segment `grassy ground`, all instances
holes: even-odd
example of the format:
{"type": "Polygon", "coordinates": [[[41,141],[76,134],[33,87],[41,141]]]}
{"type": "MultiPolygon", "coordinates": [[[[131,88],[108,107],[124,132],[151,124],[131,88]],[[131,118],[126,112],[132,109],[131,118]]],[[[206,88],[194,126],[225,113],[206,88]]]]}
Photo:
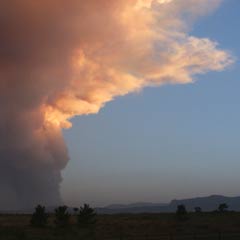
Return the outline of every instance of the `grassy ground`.
{"type": "Polygon", "coordinates": [[[217,239],[226,240],[240,240],[240,213],[200,213],[198,214],[192,213],[184,220],[180,220],[176,218],[175,214],[134,214],[112,215],[99,215],[95,229],[79,229],[76,223],[76,218],[72,216],[70,227],[59,229],[54,226],[54,216],[50,217],[48,227],[41,229],[31,227],[29,223],[31,218],[29,215],[0,215],[0,240],[76,240],[89,240],[93,239],[102,240],[122,240],[127,239],[138,240],[165,239],[188,240],[192,239],[213,240],[217,239]]]}

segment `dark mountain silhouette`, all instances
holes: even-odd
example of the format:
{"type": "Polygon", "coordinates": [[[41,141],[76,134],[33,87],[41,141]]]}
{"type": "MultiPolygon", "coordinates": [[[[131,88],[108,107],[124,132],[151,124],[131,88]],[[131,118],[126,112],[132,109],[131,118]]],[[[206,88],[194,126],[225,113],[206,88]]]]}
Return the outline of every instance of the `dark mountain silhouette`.
{"type": "Polygon", "coordinates": [[[110,209],[121,209],[119,208],[123,209],[130,208],[147,207],[153,207],[166,206],[169,204],[165,203],[157,203],[141,202],[137,202],[139,203],[123,204],[114,204],[106,206],[105,208],[110,209]]]}
{"type": "Polygon", "coordinates": [[[206,197],[202,197],[189,199],[179,200],[173,200],[170,204],[170,206],[174,208],[178,206],[176,205],[183,204],[187,207],[187,208],[189,211],[193,211],[195,207],[201,207],[203,211],[211,211],[216,210],[221,203],[227,203],[225,204],[229,205],[229,210],[240,211],[240,197],[229,197],[218,195],[211,195],[213,196],[206,197]]]}
{"type": "Polygon", "coordinates": [[[123,213],[147,213],[170,212],[175,212],[178,205],[185,204],[187,211],[194,211],[194,207],[200,207],[204,211],[208,212],[213,211],[218,209],[219,204],[225,203],[229,206],[229,210],[240,211],[240,197],[229,197],[218,195],[212,195],[207,197],[200,197],[187,199],[177,200],[172,200],[169,204],[155,203],[135,203],[126,205],[120,204],[115,204],[107,206],[103,208],[96,208],[98,213],[108,214],[123,213]]]}
{"type": "MultiPolygon", "coordinates": [[[[220,204],[225,203],[229,206],[228,210],[233,211],[240,211],[240,196],[236,197],[229,197],[218,195],[212,195],[205,197],[200,197],[185,199],[177,200],[173,200],[169,203],[155,203],[141,202],[129,204],[114,204],[101,208],[94,208],[100,214],[107,214],[130,213],[159,213],[176,212],[177,206],[180,205],[185,205],[188,212],[195,211],[195,207],[199,207],[205,212],[210,212],[218,209],[220,204]]],[[[23,209],[18,211],[14,210],[0,210],[0,213],[4,214],[8,213],[9,214],[32,213],[35,209],[23,209]]],[[[52,206],[53,207],[46,206],[46,212],[53,213],[56,207],[52,206]]],[[[70,214],[74,214],[73,207],[69,206],[68,210],[70,214]]]]}

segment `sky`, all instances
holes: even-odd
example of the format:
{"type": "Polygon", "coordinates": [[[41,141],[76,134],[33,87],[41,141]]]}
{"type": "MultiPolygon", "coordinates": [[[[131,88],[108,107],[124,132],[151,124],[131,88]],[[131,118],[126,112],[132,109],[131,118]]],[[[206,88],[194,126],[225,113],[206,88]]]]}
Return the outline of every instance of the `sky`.
{"type": "Polygon", "coordinates": [[[114,101],[110,102],[96,114],[76,117],[71,120],[73,127],[64,131],[64,136],[69,150],[70,160],[63,173],[63,180],[61,184],[61,191],[64,201],[71,206],[86,202],[96,206],[102,206],[114,203],[149,202],[167,202],[173,199],[177,199],[218,194],[231,196],[240,195],[239,186],[240,153],[239,146],[240,138],[239,87],[240,66],[238,59],[240,55],[240,48],[239,17],[240,4],[239,0],[225,0],[214,12],[198,19],[191,29],[191,34],[197,37],[205,37],[218,42],[220,48],[229,50],[235,58],[235,63],[223,71],[194,76],[194,83],[184,84],[166,84],[158,88],[148,87],[136,93],[131,93],[123,97],[117,97],[114,101]]]}
{"type": "Polygon", "coordinates": [[[99,206],[115,203],[146,202],[167,202],[174,198],[182,198],[215,194],[238,195],[238,155],[238,129],[239,117],[238,110],[239,42],[238,23],[239,1],[235,0],[56,0],[34,1],[30,0],[0,1],[0,190],[1,194],[0,205],[2,210],[16,210],[33,208],[40,203],[47,206],[56,206],[64,203],[70,206],[78,206],[83,203],[99,206]]]}

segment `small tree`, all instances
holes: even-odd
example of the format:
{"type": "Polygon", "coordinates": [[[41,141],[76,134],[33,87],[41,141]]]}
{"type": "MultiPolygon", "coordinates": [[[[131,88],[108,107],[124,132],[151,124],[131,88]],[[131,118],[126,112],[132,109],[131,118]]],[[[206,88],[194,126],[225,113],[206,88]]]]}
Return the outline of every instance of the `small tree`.
{"type": "Polygon", "coordinates": [[[218,211],[222,213],[228,210],[228,205],[225,203],[223,203],[219,205],[218,210],[218,211]]]}
{"type": "Polygon", "coordinates": [[[201,207],[195,207],[194,210],[195,208],[195,213],[201,213],[202,211],[201,207]]]}
{"type": "Polygon", "coordinates": [[[176,214],[177,216],[180,220],[184,220],[187,219],[187,211],[185,205],[181,204],[182,205],[178,205],[177,208],[176,214]]]}
{"type": "Polygon", "coordinates": [[[94,226],[96,222],[96,214],[95,210],[88,205],[89,204],[84,204],[84,206],[82,207],[80,207],[80,209],[79,213],[77,217],[78,217],[78,223],[80,227],[85,227],[94,226]]]}
{"type": "Polygon", "coordinates": [[[79,210],[79,208],[75,207],[73,209],[75,215],[77,215],[77,214],[79,210]]]}
{"type": "Polygon", "coordinates": [[[32,225],[36,227],[45,227],[47,224],[47,222],[49,215],[46,213],[45,208],[44,206],[38,205],[35,209],[35,211],[32,216],[31,221],[31,225],[32,225]]]}
{"type": "Polygon", "coordinates": [[[177,208],[177,214],[180,215],[186,215],[187,213],[185,205],[181,204],[182,205],[178,205],[177,208]]]}
{"type": "Polygon", "coordinates": [[[59,207],[55,209],[55,224],[60,227],[64,227],[68,225],[69,223],[70,215],[67,211],[68,207],[66,206],[59,206],[59,207]]]}

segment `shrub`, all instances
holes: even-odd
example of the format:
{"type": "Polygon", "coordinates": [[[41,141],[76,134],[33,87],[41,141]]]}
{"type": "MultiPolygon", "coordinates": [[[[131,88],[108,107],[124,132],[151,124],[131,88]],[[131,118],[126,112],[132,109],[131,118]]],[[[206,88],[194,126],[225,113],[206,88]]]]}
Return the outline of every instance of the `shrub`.
{"type": "Polygon", "coordinates": [[[80,227],[85,227],[94,226],[96,222],[96,214],[95,210],[88,205],[89,204],[84,204],[84,206],[79,208],[81,209],[80,210],[77,216],[78,218],[78,223],[80,227]]]}
{"type": "Polygon", "coordinates": [[[187,218],[187,211],[185,205],[181,204],[182,205],[178,205],[177,208],[176,214],[179,219],[182,220],[186,220],[187,218]]]}
{"type": "Polygon", "coordinates": [[[75,207],[73,209],[75,215],[77,215],[79,210],[79,208],[75,207]]]}
{"type": "Polygon", "coordinates": [[[222,212],[226,212],[228,209],[228,205],[225,203],[223,203],[219,205],[218,210],[218,211],[222,213],[222,212]]]}
{"type": "Polygon", "coordinates": [[[59,207],[55,209],[55,224],[60,227],[65,227],[69,225],[70,214],[67,211],[68,207],[66,206],[59,206],[59,207]]]}
{"type": "Polygon", "coordinates": [[[201,207],[195,207],[194,210],[195,208],[195,213],[201,213],[202,211],[201,207]]]}
{"type": "Polygon", "coordinates": [[[35,226],[36,227],[43,227],[47,225],[47,222],[49,215],[46,213],[45,208],[44,206],[38,205],[35,209],[35,211],[32,216],[31,221],[31,225],[35,226]]]}

